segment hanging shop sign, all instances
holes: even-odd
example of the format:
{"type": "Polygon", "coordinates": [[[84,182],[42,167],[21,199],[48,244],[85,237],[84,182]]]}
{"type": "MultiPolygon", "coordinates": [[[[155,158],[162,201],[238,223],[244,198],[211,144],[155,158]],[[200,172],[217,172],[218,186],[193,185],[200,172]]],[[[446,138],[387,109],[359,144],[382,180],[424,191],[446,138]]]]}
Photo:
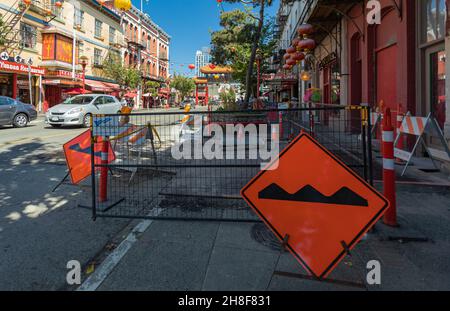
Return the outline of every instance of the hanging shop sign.
{"type": "MultiPolygon", "coordinates": [[[[67,78],[72,78],[72,73],[71,71],[61,70],[58,70],[54,71],[48,71],[46,72],[46,76],[50,77],[67,78]]],[[[83,78],[83,74],[79,73],[76,73],[75,77],[78,79],[82,79],[83,78]]]]}
{"type": "Polygon", "coordinates": [[[336,52],[332,52],[324,58],[319,62],[319,66],[320,70],[321,70],[326,67],[327,67],[332,64],[336,62],[338,58],[336,52]]]}

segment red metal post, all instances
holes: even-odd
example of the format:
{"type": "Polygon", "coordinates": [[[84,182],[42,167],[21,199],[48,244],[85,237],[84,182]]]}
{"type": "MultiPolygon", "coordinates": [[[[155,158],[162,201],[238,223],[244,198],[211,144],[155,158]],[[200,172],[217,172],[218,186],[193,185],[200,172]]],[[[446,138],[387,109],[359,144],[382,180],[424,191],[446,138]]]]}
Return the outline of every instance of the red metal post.
{"type": "Polygon", "coordinates": [[[12,78],[13,78],[12,85],[12,98],[15,99],[17,98],[18,89],[17,82],[17,74],[15,73],[13,73],[12,78]]]}
{"type": "MultiPolygon", "coordinates": [[[[108,169],[105,165],[101,167],[100,176],[100,186],[99,201],[102,202],[106,202],[107,200],[108,175],[108,169]]],[[[107,138],[102,142],[101,157],[101,164],[104,165],[108,164],[109,144],[109,138],[107,138]]]]}
{"type": "Polygon", "coordinates": [[[208,105],[209,101],[209,91],[208,84],[206,84],[206,87],[205,94],[206,92],[205,97],[205,105],[208,105]]]}
{"type": "Polygon", "coordinates": [[[198,84],[196,84],[196,106],[198,106],[199,101],[199,97],[198,84]]]}
{"type": "Polygon", "coordinates": [[[82,71],[83,79],[83,91],[87,90],[86,89],[86,82],[85,84],[86,76],[86,66],[87,65],[83,64],[82,65],[83,73],[82,71]]]}
{"type": "Polygon", "coordinates": [[[383,153],[383,176],[384,196],[388,199],[390,203],[390,207],[384,216],[384,223],[389,226],[397,226],[396,203],[395,165],[394,162],[394,129],[392,125],[391,112],[389,107],[384,114],[383,127],[382,137],[383,153]]]}

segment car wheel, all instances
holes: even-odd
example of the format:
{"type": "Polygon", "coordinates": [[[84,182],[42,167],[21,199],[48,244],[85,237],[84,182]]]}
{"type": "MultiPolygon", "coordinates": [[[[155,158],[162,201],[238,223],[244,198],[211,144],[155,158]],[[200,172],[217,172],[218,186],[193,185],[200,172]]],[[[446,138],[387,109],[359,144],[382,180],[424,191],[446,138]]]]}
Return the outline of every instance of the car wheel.
{"type": "Polygon", "coordinates": [[[88,128],[91,126],[91,114],[86,114],[83,119],[83,127],[88,128]]]}
{"type": "Polygon", "coordinates": [[[18,128],[22,128],[26,126],[27,126],[28,122],[28,118],[26,114],[22,113],[20,113],[16,115],[13,120],[13,126],[18,128]]]}
{"type": "Polygon", "coordinates": [[[60,124],[52,124],[50,125],[54,128],[61,128],[62,125],[60,124]]]}

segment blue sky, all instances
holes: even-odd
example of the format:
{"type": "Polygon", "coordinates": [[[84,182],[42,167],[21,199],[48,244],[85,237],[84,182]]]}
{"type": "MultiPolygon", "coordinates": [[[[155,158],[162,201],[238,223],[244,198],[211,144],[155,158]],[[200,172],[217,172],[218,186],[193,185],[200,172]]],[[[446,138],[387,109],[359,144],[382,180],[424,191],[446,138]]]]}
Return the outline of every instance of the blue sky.
{"type": "MultiPolygon", "coordinates": [[[[210,42],[210,31],[219,29],[219,17],[220,11],[216,0],[143,0],[143,4],[144,12],[148,13],[154,22],[160,26],[172,36],[170,52],[170,57],[172,65],[171,72],[175,69],[178,73],[189,74],[192,72],[186,67],[191,63],[194,63],[195,56],[195,52],[205,46],[209,46],[210,42]]],[[[272,16],[276,13],[279,4],[279,0],[275,0],[273,5],[266,13],[272,16]]],[[[236,7],[244,7],[240,4],[236,5],[222,4],[226,11],[231,10],[236,7]]],[[[132,0],[136,7],[140,8],[141,0],[132,0]]]]}

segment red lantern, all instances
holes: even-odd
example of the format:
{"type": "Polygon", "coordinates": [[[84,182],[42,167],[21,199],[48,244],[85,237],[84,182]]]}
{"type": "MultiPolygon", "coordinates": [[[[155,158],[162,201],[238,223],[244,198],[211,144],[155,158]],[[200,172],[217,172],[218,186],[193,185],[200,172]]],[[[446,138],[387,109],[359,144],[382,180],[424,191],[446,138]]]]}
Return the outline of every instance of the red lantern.
{"type": "Polygon", "coordinates": [[[290,59],[286,61],[286,65],[292,66],[296,65],[297,61],[292,58],[290,58],[290,59]]]}
{"type": "Polygon", "coordinates": [[[292,47],[296,47],[300,41],[300,38],[297,37],[293,39],[292,43],[292,47]]]}
{"type": "Polygon", "coordinates": [[[296,52],[296,48],[292,47],[290,47],[285,51],[290,54],[294,54],[296,52]]]}
{"type": "Polygon", "coordinates": [[[191,64],[187,67],[192,70],[195,69],[195,65],[193,64],[191,64]]]}
{"type": "Polygon", "coordinates": [[[285,53],[287,54],[284,54],[283,58],[284,60],[288,60],[291,56],[289,53],[285,53]]]}
{"type": "Polygon", "coordinates": [[[297,46],[298,50],[303,51],[309,51],[313,50],[316,46],[316,42],[312,39],[303,39],[305,40],[301,40],[297,46]]]}
{"type": "Polygon", "coordinates": [[[300,36],[306,36],[311,35],[314,31],[314,29],[312,25],[308,24],[301,24],[297,30],[297,31],[300,36]]]}
{"type": "Polygon", "coordinates": [[[305,59],[305,57],[304,53],[298,52],[294,54],[293,53],[292,59],[293,59],[297,62],[299,62],[305,59]]]}
{"type": "Polygon", "coordinates": [[[209,63],[209,67],[213,70],[217,67],[215,65],[211,63],[210,65],[209,63]]]}

